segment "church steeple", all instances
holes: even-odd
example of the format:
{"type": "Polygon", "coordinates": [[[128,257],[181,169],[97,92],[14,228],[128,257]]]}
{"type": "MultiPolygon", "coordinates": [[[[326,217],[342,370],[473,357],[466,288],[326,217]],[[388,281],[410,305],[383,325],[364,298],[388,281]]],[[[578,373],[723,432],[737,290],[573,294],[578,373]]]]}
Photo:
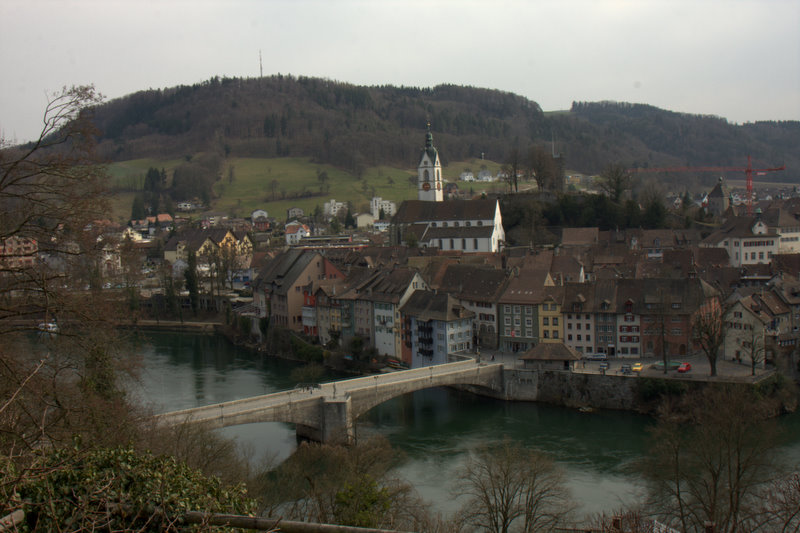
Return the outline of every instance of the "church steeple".
{"type": "Polygon", "coordinates": [[[441,164],[437,149],[433,146],[433,138],[431,130],[430,122],[428,122],[425,140],[425,146],[422,151],[421,158],[418,167],[418,199],[424,201],[443,201],[443,188],[441,164]]]}

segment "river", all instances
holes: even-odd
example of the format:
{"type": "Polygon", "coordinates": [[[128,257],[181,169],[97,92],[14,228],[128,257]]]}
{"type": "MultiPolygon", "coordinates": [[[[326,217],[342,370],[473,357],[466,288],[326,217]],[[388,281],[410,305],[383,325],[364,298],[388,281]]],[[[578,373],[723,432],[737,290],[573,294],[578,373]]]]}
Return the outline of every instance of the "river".
{"type": "MultiPolygon", "coordinates": [[[[356,437],[377,433],[385,436],[405,456],[396,474],[411,483],[426,502],[446,515],[458,505],[450,490],[469,451],[482,444],[507,438],[548,453],[566,470],[570,488],[583,513],[608,512],[637,501],[642,492],[640,479],[630,466],[645,450],[650,418],[626,412],[604,411],[585,414],[572,409],[527,402],[503,402],[443,388],[435,388],[398,397],[375,408],[358,420],[356,437]]],[[[297,364],[236,348],[219,336],[157,333],[148,333],[147,337],[131,344],[131,352],[142,357],[142,381],[131,390],[143,403],[149,403],[159,412],[204,405],[284,390],[294,386],[289,374],[297,364]]],[[[226,428],[220,431],[236,440],[256,458],[269,457],[281,460],[290,455],[296,446],[294,431],[290,425],[281,423],[263,423],[226,428]]],[[[800,463],[800,415],[793,415],[784,421],[793,442],[785,450],[795,464],[800,463]]]]}

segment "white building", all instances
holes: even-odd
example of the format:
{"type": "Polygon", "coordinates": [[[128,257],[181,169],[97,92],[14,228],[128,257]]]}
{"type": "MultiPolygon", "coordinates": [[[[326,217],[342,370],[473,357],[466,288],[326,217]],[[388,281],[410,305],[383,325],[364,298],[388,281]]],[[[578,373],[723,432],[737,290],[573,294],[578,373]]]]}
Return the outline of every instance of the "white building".
{"type": "Polygon", "coordinates": [[[735,217],[731,218],[717,230],[703,240],[699,246],[723,248],[727,250],[731,266],[736,267],[755,264],[769,264],[774,254],[778,253],[780,240],[780,236],[768,227],[758,214],[756,217],[735,217]]]}
{"type": "Polygon", "coordinates": [[[491,182],[495,181],[495,179],[491,172],[491,171],[484,169],[479,172],[478,176],[477,181],[484,182],[491,182]]]}
{"type": "Polygon", "coordinates": [[[287,245],[295,245],[299,243],[301,239],[310,236],[311,232],[308,226],[304,224],[293,222],[294,223],[287,224],[285,228],[285,237],[287,245]]]}
{"type": "Polygon", "coordinates": [[[338,202],[334,199],[331,199],[323,205],[323,212],[325,217],[328,218],[334,217],[338,215],[340,211],[342,212],[347,209],[347,202],[338,202]]]}
{"type": "Polygon", "coordinates": [[[460,181],[470,182],[474,182],[475,181],[475,177],[473,173],[469,171],[466,171],[461,173],[459,177],[460,181]]]}
{"type": "Polygon", "coordinates": [[[371,200],[370,211],[375,220],[380,219],[380,212],[383,211],[385,217],[393,217],[397,210],[395,203],[387,200],[384,200],[380,197],[373,197],[371,200]]]}

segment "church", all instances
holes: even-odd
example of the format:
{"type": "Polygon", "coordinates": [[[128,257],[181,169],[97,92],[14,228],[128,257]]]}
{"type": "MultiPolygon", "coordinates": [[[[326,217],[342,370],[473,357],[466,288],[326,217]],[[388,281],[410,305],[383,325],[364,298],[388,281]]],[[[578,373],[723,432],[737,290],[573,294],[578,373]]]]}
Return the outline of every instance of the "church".
{"type": "Polygon", "coordinates": [[[433,138],[429,123],[418,167],[417,177],[418,199],[403,202],[392,219],[391,234],[392,244],[412,244],[424,248],[437,248],[444,251],[459,251],[463,253],[493,253],[501,250],[505,240],[499,201],[489,199],[444,201],[444,188],[440,155],[433,144],[433,138]]]}

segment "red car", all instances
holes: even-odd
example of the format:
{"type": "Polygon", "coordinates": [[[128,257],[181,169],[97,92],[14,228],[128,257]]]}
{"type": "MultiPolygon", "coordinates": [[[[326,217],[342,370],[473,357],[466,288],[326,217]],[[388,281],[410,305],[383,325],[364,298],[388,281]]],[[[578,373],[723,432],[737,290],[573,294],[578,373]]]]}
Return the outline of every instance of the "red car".
{"type": "Polygon", "coordinates": [[[681,373],[685,373],[691,371],[691,364],[687,362],[683,362],[685,363],[681,363],[679,367],[677,368],[677,372],[681,373]]]}

